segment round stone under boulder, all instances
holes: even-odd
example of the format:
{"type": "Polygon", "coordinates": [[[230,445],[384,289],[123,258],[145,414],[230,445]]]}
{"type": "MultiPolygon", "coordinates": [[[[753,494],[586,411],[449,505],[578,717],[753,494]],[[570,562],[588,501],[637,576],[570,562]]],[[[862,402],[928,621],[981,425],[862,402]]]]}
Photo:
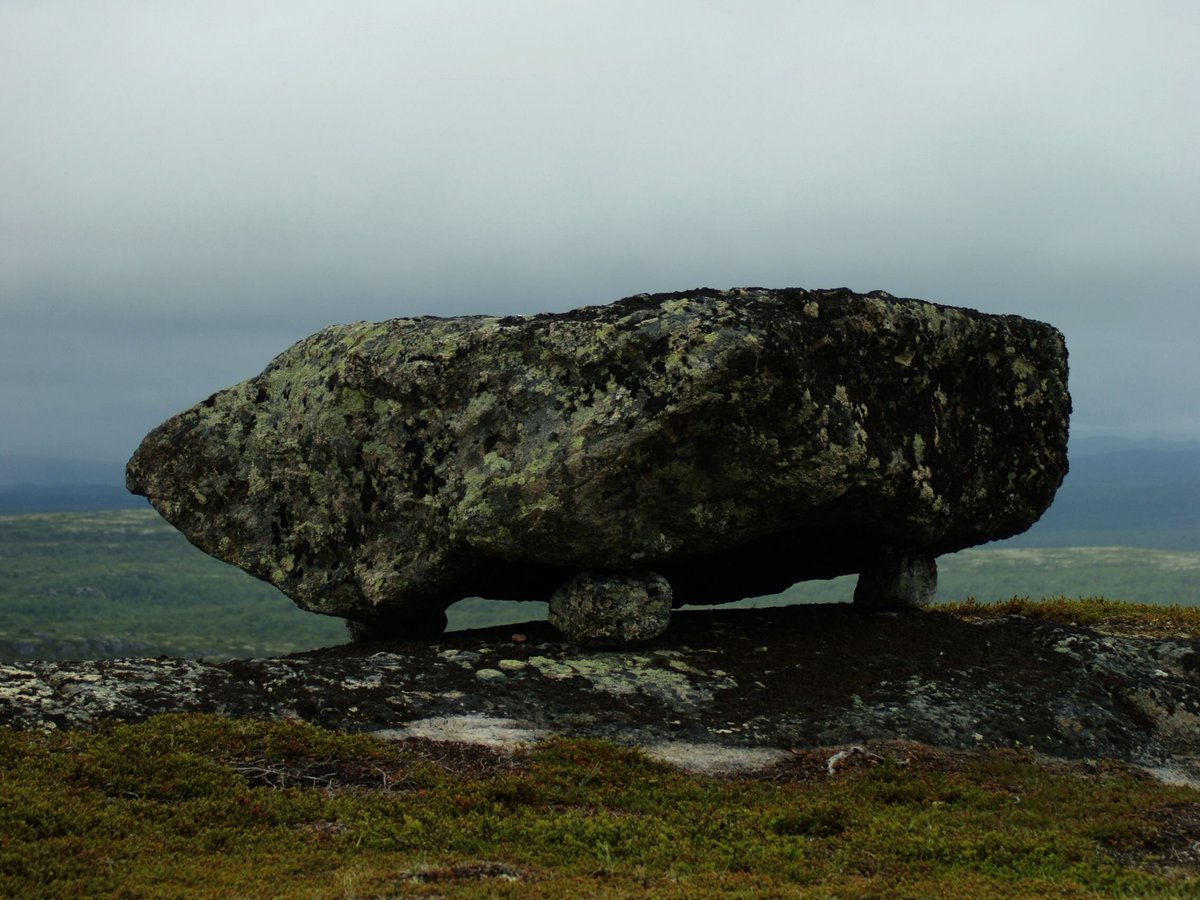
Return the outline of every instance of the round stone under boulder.
{"type": "Polygon", "coordinates": [[[569,640],[587,646],[620,646],[641,643],[654,639],[665,631],[669,623],[673,596],[670,585],[662,576],[652,572],[614,573],[585,571],[577,574],[552,594],[549,603],[549,622],[569,640]]]}

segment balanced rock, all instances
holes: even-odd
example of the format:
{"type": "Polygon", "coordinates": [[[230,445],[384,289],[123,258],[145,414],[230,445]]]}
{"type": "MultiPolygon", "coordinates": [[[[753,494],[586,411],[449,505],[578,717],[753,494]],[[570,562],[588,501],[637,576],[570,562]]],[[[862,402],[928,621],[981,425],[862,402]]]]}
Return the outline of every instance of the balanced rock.
{"type": "Polygon", "coordinates": [[[526,317],[409,318],[329,327],[285,351],[259,376],[218,393],[148,434],[128,465],[127,484],[203,550],[278,586],[302,608],[354,620],[359,636],[419,634],[462,597],[544,600],[580,572],[655,572],[669,583],[676,605],[718,603],[780,591],[801,580],[864,572],[855,600],[872,607],[920,604],[932,592],[935,556],[1022,532],[1041,516],[1065,475],[1069,400],[1063,335],[1044,323],[893,297],[883,292],[754,288],[635,296],[604,306],[526,317]]]}

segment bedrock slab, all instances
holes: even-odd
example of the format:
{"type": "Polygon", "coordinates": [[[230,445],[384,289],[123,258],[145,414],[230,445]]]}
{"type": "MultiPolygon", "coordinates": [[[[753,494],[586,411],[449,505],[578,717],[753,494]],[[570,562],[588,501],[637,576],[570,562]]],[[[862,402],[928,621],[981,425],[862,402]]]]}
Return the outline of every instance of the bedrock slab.
{"type": "Polygon", "coordinates": [[[976,625],[934,610],[878,616],[848,606],[678,612],[674,627],[649,647],[591,651],[563,644],[546,622],[445,635],[439,640],[347,645],[283,658],[210,663],[170,659],[0,665],[0,725],[27,728],[89,727],[108,719],[139,720],[160,712],[193,711],[272,718],[296,717],[332,728],[510,745],[556,734],[600,737],[651,748],[694,746],[699,754],[773,758],[792,749],[905,739],[952,750],[1015,746],[1066,759],[1118,758],[1200,784],[1200,641],[1117,637],[1089,629],[1013,617],[976,625]]]}
{"type": "Polygon", "coordinates": [[[128,464],[127,483],[201,549],[276,585],[305,609],[355,620],[361,637],[437,631],[443,609],[465,596],[544,601],[579,572],[651,572],[666,578],[676,605],[717,603],[778,592],[801,580],[866,572],[857,599],[871,607],[918,605],[931,593],[935,556],[1024,531],[1046,510],[1067,469],[1068,394],[1066,348],[1060,332],[1042,323],[870,292],[750,289],[634,296],[608,305],[528,317],[413,318],[329,327],[283,352],[260,374],[173,417],[148,435],[128,464]]]}

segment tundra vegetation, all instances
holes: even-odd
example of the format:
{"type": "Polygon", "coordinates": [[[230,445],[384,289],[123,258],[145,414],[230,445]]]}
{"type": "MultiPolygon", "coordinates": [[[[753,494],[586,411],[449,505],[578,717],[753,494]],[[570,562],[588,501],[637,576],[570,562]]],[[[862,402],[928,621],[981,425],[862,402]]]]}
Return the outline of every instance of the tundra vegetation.
{"type": "Polygon", "coordinates": [[[633,750],[598,741],[554,739],[509,755],[430,741],[387,742],[364,735],[339,734],[298,722],[264,722],[199,715],[167,715],[138,724],[112,724],[92,732],[42,733],[0,731],[0,894],[7,896],[356,896],[661,896],[1197,896],[1200,879],[1194,836],[1200,823],[1200,790],[1164,785],[1119,764],[1045,765],[1013,751],[983,751],[955,758],[917,745],[895,744],[832,768],[823,753],[797,752],[793,761],[753,778],[687,775],[633,750]]]}

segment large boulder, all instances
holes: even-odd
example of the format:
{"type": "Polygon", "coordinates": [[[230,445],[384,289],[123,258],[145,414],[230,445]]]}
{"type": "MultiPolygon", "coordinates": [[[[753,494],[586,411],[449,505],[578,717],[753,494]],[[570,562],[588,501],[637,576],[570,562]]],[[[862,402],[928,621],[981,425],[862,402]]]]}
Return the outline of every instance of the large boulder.
{"type": "Polygon", "coordinates": [[[178,414],[148,435],[128,465],[127,483],[200,548],[276,585],[305,609],[355,620],[361,636],[424,629],[463,596],[543,601],[580,573],[654,572],[667,579],[676,605],[719,603],[782,590],[801,580],[864,572],[856,600],[870,607],[918,604],[931,594],[935,556],[1024,531],[1045,511],[1065,473],[1069,401],[1064,338],[1048,324],[872,293],[751,289],[634,296],[605,306],[527,317],[416,318],[328,327],[284,352],[261,374],[178,414]]]}

